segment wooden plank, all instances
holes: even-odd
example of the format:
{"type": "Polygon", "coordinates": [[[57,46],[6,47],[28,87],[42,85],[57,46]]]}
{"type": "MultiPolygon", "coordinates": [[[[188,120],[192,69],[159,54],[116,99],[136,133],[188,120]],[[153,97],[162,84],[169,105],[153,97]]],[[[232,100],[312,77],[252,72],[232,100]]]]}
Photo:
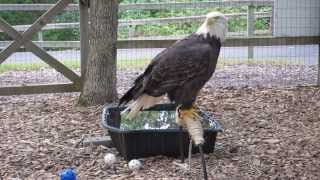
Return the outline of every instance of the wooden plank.
{"type": "Polygon", "coordinates": [[[270,27],[271,35],[274,35],[274,27],[275,17],[275,13],[274,6],[272,6],[271,14],[270,23],[270,27]]]}
{"type": "Polygon", "coordinates": [[[274,2],[273,0],[223,0],[221,1],[216,1],[196,2],[192,2],[188,3],[182,2],[177,2],[171,3],[173,2],[165,3],[147,3],[127,4],[120,4],[119,10],[121,11],[132,10],[147,10],[145,9],[151,10],[172,9],[188,9],[193,8],[191,9],[198,8],[202,8],[223,7],[232,7],[251,6],[249,5],[258,6],[272,6],[274,2]]]}
{"type": "MultiPolygon", "coordinates": [[[[75,83],[78,84],[80,83],[80,77],[75,73],[71,70],[66,67],[60,62],[58,61],[52,56],[36,45],[33,42],[29,41],[27,42],[26,42],[25,46],[27,49],[28,50],[32,52],[45,62],[50,66],[57,70],[57,71],[61,73],[66,77],[75,83]]],[[[22,37],[22,35],[11,27],[11,26],[3,21],[2,20],[2,24],[0,20],[0,22],[1,28],[5,30],[10,37],[14,39],[21,39],[22,37]]]]}
{"type": "MultiPolygon", "coordinates": [[[[126,4],[120,4],[119,11],[134,10],[150,10],[173,9],[202,8],[223,7],[237,7],[253,5],[256,6],[273,6],[274,0],[224,0],[222,1],[213,1],[195,2],[191,2],[187,3],[183,2],[155,3],[148,3],[126,4]]],[[[0,11],[45,11],[52,7],[54,4],[1,4],[0,11]]],[[[79,10],[79,6],[76,4],[70,4],[67,8],[63,9],[67,11],[72,11],[79,10]]]]}
{"type": "MultiPolygon", "coordinates": [[[[45,13],[36,20],[29,29],[28,29],[23,33],[22,38],[18,39],[16,39],[13,43],[8,46],[3,50],[0,53],[0,64],[19,48],[22,44],[30,40],[34,34],[41,30],[41,28],[47,24],[51,18],[61,12],[66,6],[72,2],[72,0],[59,0],[56,5],[51,8],[45,13]]],[[[4,20],[0,19],[0,22],[4,20]]]]}
{"type": "MultiPolygon", "coordinates": [[[[255,23],[255,6],[248,6],[247,21],[247,36],[250,37],[254,36],[254,31],[255,27],[254,29],[255,23]]],[[[248,49],[248,59],[253,59],[254,55],[254,48],[253,46],[249,46],[248,49]]]]}
{"type": "Polygon", "coordinates": [[[89,13],[88,2],[84,2],[80,1],[79,5],[80,11],[80,47],[81,67],[81,74],[82,80],[83,80],[86,70],[87,63],[89,52],[89,13]]]}
{"type": "MultiPolygon", "coordinates": [[[[80,48],[80,41],[31,41],[38,46],[48,48],[80,48]]],[[[11,41],[0,41],[0,49],[2,49],[6,47],[7,46],[13,42],[11,41]]]]}
{"type": "Polygon", "coordinates": [[[4,87],[0,87],[0,96],[4,96],[30,94],[52,93],[58,93],[73,92],[77,92],[80,90],[73,84],[47,84],[43,85],[36,85],[26,86],[4,87]]]}
{"type": "Polygon", "coordinates": [[[102,145],[108,147],[114,147],[114,145],[113,144],[110,136],[99,136],[95,137],[85,137],[82,143],[83,146],[102,145]]]}
{"type": "Polygon", "coordinates": [[[317,82],[317,86],[320,86],[320,42],[318,45],[318,75],[317,82]]]}
{"type": "MultiPolygon", "coordinates": [[[[48,48],[80,48],[80,41],[31,41],[34,43],[38,46],[48,48]]],[[[247,32],[245,31],[243,32],[229,32],[227,33],[227,37],[231,38],[232,37],[242,36],[246,36],[247,32]]],[[[168,39],[172,39],[172,36],[155,36],[153,37],[140,37],[137,39],[160,39],[160,38],[165,40],[168,39]]],[[[255,35],[262,36],[262,35],[267,36],[265,35],[270,35],[270,31],[258,30],[256,32],[255,30],[255,35]]],[[[0,41],[0,49],[4,49],[7,46],[13,42],[11,41],[0,41]]],[[[180,36],[175,36],[174,40],[175,39],[179,39],[184,37],[187,35],[178,35],[180,36]]],[[[128,38],[134,40],[138,38],[128,38]]]]}
{"type": "MultiPolygon", "coordinates": [[[[74,22],[76,23],[62,23],[48,24],[41,29],[43,30],[47,30],[64,29],[72,29],[79,28],[79,24],[81,23],[78,22],[74,22]]],[[[25,31],[31,27],[31,25],[17,25],[12,27],[18,31],[21,32],[25,31]]],[[[4,32],[1,30],[0,28],[0,32],[4,32]]]]}
{"type": "MultiPolygon", "coordinates": [[[[225,47],[247,47],[248,45],[259,46],[285,45],[301,45],[311,45],[318,44],[320,38],[316,36],[306,37],[283,37],[261,36],[256,36],[248,39],[245,37],[227,37],[227,40],[224,44],[225,47]],[[262,42],[266,40],[268,42],[262,42]]],[[[176,41],[184,37],[185,36],[174,37],[170,37],[164,36],[166,37],[152,37],[138,38],[124,39],[118,40],[118,48],[151,48],[166,47],[176,41]]],[[[62,48],[80,48],[80,41],[44,41],[42,42],[38,41],[33,42],[41,47],[62,48]]],[[[0,48],[9,44],[12,41],[0,41],[0,48]]]]}
{"type": "Polygon", "coordinates": [[[43,41],[43,31],[39,31],[38,34],[38,41],[43,41]]]}
{"type": "MultiPolygon", "coordinates": [[[[267,36],[263,37],[251,37],[227,38],[225,42],[223,44],[224,47],[237,47],[258,46],[269,46],[292,45],[310,45],[319,44],[320,42],[320,36],[293,37],[270,37],[267,36]]],[[[138,48],[165,48],[169,46],[179,39],[173,38],[171,39],[147,39],[125,40],[119,40],[117,46],[119,49],[138,48]]]]}
{"type": "MultiPolygon", "coordinates": [[[[56,4],[1,4],[0,7],[0,11],[46,11],[55,5],[56,4]]],[[[78,5],[79,4],[70,4],[63,10],[68,11],[77,11],[79,10],[78,5]]]]}

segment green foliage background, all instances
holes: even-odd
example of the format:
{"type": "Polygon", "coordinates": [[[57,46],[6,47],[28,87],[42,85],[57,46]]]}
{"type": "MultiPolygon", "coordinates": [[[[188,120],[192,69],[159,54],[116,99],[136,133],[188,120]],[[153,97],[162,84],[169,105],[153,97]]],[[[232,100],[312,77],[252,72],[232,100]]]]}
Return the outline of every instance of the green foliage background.
{"type": "MultiPolygon", "coordinates": [[[[149,36],[172,36],[189,34],[195,31],[201,23],[199,22],[186,21],[179,23],[160,24],[150,25],[142,25],[127,27],[120,27],[118,33],[118,38],[128,38],[129,34],[134,37],[149,36]]],[[[167,10],[130,10],[118,13],[121,20],[140,19],[174,17],[189,16],[204,15],[211,11],[219,11],[225,13],[247,13],[247,7],[234,8],[228,7],[203,8],[185,9],[175,9],[174,8],[167,10]]],[[[10,25],[23,25],[32,24],[44,12],[36,11],[27,12],[25,11],[0,11],[0,17],[6,20],[10,25]]],[[[79,29],[61,29],[59,30],[47,30],[43,32],[44,40],[59,41],[67,40],[72,41],[79,40],[79,29]]],[[[237,32],[246,31],[246,17],[236,17],[229,20],[228,32],[237,32]]],[[[55,23],[79,22],[79,11],[66,11],[53,19],[55,23]]],[[[177,0],[173,1],[165,0],[120,0],[120,3],[124,4],[135,3],[146,3],[169,2],[193,2],[208,1],[206,0],[177,0]]],[[[15,4],[24,3],[22,4],[35,3],[56,3],[58,0],[0,0],[0,4],[7,4],[5,3],[15,4]]],[[[265,30],[269,28],[270,19],[266,18],[258,18],[255,23],[255,28],[258,30],[265,30]]],[[[4,33],[0,33],[0,40],[11,40],[4,33]]],[[[257,11],[270,11],[270,7],[257,7],[257,11]]],[[[34,36],[33,39],[36,40],[38,36],[34,36]]]]}

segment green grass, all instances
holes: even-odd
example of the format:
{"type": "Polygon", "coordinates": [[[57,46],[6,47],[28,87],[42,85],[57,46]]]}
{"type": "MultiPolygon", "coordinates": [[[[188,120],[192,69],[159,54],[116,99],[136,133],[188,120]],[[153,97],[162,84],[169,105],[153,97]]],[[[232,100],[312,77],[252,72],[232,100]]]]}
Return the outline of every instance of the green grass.
{"type": "MultiPolygon", "coordinates": [[[[40,62],[38,63],[32,63],[24,64],[20,63],[6,64],[1,64],[0,67],[0,74],[9,71],[34,71],[39,70],[42,68],[49,68],[49,65],[40,62]]],[[[149,62],[149,60],[143,59],[138,59],[136,60],[119,60],[117,64],[117,65],[119,69],[134,68],[142,68],[146,66],[149,62]]],[[[80,65],[78,61],[67,60],[62,63],[71,69],[79,69],[80,67],[80,65]]]]}
{"type": "MultiPolygon", "coordinates": [[[[222,68],[225,66],[242,64],[251,65],[301,65],[303,64],[298,62],[302,62],[304,61],[296,60],[291,60],[283,58],[278,58],[276,59],[258,59],[260,60],[254,59],[220,59],[218,63],[217,68],[222,68]]],[[[16,63],[14,64],[1,64],[0,67],[0,74],[9,71],[34,71],[39,70],[42,68],[49,68],[48,64],[42,63],[36,63],[24,64],[16,63]]],[[[118,69],[131,69],[144,68],[151,61],[148,59],[133,59],[129,60],[118,60],[117,65],[118,69]]],[[[68,68],[73,69],[79,69],[80,65],[78,61],[72,61],[68,60],[70,61],[65,61],[64,63],[68,68]]]]}
{"type": "Polygon", "coordinates": [[[15,71],[32,70],[38,70],[44,65],[38,64],[1,64],[0,67],[0,73],[6,72],[9,71],[15,71]]]}
{"type": "MultiPolygon", "coordinates": [[[[0,73],[6,72],[9,71],[34,71],[39,70],[42,68],[49,68],[49,65],[48,65],[44,63],[39,62],[39,63],[28,63],[23,64],[21,63],[3,64],[0,65],[0,73]]],[[[80,67],[79,63],[75,61],[67,61],[63,63],[68,67],[72,69],[75,69],[80,67]]]]}

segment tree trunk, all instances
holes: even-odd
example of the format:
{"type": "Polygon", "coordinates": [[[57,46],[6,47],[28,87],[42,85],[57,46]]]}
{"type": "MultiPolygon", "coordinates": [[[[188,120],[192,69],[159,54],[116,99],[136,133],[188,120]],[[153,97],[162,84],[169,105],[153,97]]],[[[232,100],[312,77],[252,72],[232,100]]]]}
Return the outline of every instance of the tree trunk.
{"type": "Polygon", "coordinates": [[[90,2],[90,8],[89,17],[90,21],[89,30],[89,54],[83,87],[79,100],[79,105],[95,105],[115,102],[117,100],[116,79],[116,43],[117,39],[118,13],[118,0],[95,0],[90,2]]]}

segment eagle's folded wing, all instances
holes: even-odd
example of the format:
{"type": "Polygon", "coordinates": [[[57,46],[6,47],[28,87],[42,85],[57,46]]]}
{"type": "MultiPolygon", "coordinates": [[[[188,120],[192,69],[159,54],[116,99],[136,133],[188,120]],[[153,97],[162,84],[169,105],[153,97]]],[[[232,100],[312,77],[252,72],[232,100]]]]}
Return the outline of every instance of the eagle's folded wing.
{"type": "Polygon", "coordinates": [[[203,78],[207,78],[208,68],[210,58],[210,48],[206,45],[200,46],[202,45],[197,45],[197,47],[183,47],[171,48],[165,53],[158,57],[157,61],[154,61],[152,69],[148,77],[144,81],[144,89],[148,94],[153,95],[161,95],[166,93],[178,87],[182,87],[185,83],[191,80],[195,80],[199,79],[200,82],[203,78]],[[196,49],[197,51],[193,50],[196,49]]]}

